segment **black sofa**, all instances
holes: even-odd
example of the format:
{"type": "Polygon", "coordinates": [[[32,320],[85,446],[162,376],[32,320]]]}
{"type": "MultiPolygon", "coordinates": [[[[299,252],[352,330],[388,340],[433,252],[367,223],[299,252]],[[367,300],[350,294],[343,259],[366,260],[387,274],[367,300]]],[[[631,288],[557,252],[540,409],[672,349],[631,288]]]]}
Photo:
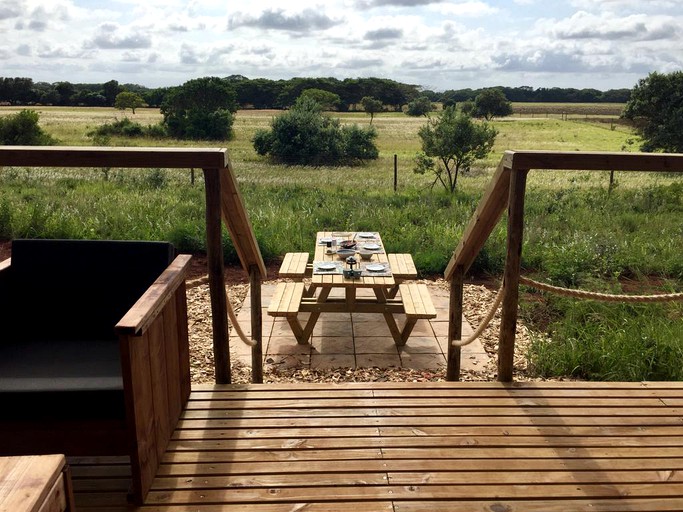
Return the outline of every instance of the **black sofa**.
{"type": "Polygon", "coordinates": [[[14,240],[10,259],[0,264],[0,455],[63,453],[70,455],[130,455],[133,472],[132,498],[140,503],[154,476],[159,459],[189,394],[189,357],[184,279],[190,256],[176,256],[174,246],[163,242],[68,240],[14,240]]]}

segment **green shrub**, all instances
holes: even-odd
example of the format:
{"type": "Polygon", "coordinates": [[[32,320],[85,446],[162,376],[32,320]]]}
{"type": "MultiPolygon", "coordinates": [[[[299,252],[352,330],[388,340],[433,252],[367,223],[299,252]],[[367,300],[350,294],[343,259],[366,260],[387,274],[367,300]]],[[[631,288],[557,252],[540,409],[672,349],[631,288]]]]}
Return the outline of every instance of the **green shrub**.
{"type": "Polygon", "coordinates": [[[93,137],[97,145],[104,145],[97,142],[98,140],[102,141],[112,136],[133,137],[147,137],[147,136],[160,138],[166,135],[165,129],[161,124],[154,125],[142,126],[139,122],[133,121],[126,117],[111,123],[106,123],[89,132],[88,136],[93,137]]]}
{"type": "Polygon", "coordinates": [[[235,94],[229,83],[222,79],[215,77],[205,77],[200,79],[190,80],[181,86],[171,90],[161,106],[161,112],[165,118],[163,122],[171,136],[182,139],[205,140],[228,140],[233,138],[234,113],[237,109],[235,94]]]}
{"type": "Polygon", "coordinates": [[[356,125],[342,127],[339,120],[323,114],[322,107],[310,98],[304,96],[299,98],[291,110],[273,119],[270,131],[258,129],[252,140],[254,148],[259,155],[269,155],[278,163],[309,165],[347,165],[354,164],[370,159],[378,159],[379,152],[374,143],[377,134],[373,127],[361,128],[356,125]]]}
{"type": "Polygon", "coordinates": [[[0,145],[52,145],[57,143],[57,140],[43,131],[38,124],[39,114],[32,110],[22,110],[16,114],[4,117],[0,117],[0,145]]]}

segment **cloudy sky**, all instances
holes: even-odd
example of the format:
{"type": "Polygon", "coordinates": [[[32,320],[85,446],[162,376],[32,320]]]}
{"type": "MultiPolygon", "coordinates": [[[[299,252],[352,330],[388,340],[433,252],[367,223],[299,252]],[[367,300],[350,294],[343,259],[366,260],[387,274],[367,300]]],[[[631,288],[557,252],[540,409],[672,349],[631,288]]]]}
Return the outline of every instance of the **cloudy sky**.
{"type": "Polygon", "coordinates": [[[0,76],[24,76],[39,81],[104,82],[112,79],[154,87],[180,84],[193,77],[240,75],[277,79],[297,76],[370,77],[389,78],[437,90],[498,86],[629,88],[652,71],[668,72],[683,69],[683,2],[679,0],[440,0],[277,0],[0,0],[0,76]]]}

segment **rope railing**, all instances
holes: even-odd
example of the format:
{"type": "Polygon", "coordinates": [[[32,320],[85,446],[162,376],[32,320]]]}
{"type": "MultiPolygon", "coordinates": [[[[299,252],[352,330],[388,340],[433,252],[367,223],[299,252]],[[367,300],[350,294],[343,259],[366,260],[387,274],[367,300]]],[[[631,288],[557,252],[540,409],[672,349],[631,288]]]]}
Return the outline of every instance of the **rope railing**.
{"type": "MultiPolygon", "coordinates": [[[[609,302],[638,303],[652,303],[678,301],[683,301],[683,293],[677,293],[645,295],[609,294],[562,287],[546,284],[520,275],[519,280],[521,284],[554,294],[582,299],[609,302]]],[[[502,301],[504,293],[504,283],[498,291],[493,303],[485,317],[472,335],[464,340],[452,340],[451,345],[455,347],[463,347],[470,344],[480,337],[483,332],[487,328],[494,317],[502,301]]]]}
{"type": "MultiPolygon", "coordinates": [[[[257,340],[250,338],[246,335],[237,319],[237,317],[228,295],[227,287],[226,285],[225,292],[227,305],[228,317],[230,322],[241,341],[252,348],[258,344],[257,340]]],[[[186,281],[186,285],[187,289],[191,289],[200,286],[209,282],[209,276],[208,275],[195,279],[186,281]]]]}

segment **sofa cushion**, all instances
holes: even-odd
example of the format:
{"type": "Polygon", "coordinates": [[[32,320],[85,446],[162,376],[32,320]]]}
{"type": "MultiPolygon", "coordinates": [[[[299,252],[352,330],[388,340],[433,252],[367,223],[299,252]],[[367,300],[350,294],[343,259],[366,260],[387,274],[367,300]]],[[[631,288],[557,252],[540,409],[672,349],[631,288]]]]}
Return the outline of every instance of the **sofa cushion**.
{"type": "Polygon", "coordinates": [[[4,403],[0,411],[0,416],[7,419],[52,418],[124,418],[123,387],[118,341],[112,340],[22,340],[17,342],[0,344],[0,402],[4,403]],[[22,411],[22,415],[17,415],[18,410],[22,411]]]}
{"type": "Polygon", "coordinates": [[[15,240],[12,244],[11,287],[11,315],[8,320],[10,332],[22,339],[51,339],[55,340],[92,339],[115,339],[114,326],[172,261],[176,252],[171,244],[164,242],[70,240],[15,240]]]}

